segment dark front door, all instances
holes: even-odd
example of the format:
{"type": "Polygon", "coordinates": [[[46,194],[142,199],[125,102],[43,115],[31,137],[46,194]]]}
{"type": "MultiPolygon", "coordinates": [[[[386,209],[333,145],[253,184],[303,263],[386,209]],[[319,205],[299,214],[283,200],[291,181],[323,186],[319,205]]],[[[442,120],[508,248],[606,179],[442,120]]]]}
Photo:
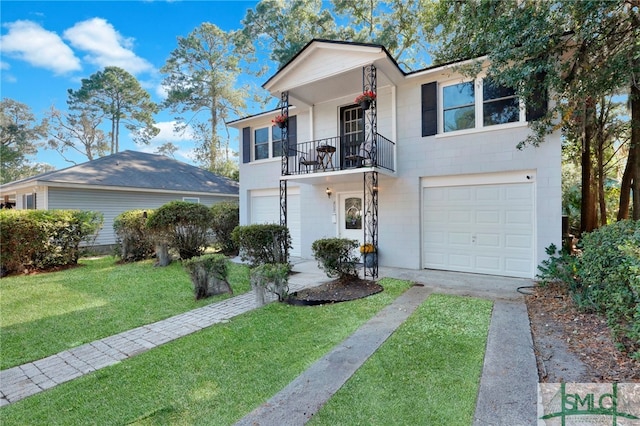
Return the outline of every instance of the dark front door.
{"type": "Polygon", "coordinates": [[[357,105],[343,107],[340,112],[341,116],[341,153],[340,158],[341,164],[341,168],[357,167],[362,164],[362,159],[360,155],[360,150],[364,135],[363,124],[363,110],[357,105]]]}

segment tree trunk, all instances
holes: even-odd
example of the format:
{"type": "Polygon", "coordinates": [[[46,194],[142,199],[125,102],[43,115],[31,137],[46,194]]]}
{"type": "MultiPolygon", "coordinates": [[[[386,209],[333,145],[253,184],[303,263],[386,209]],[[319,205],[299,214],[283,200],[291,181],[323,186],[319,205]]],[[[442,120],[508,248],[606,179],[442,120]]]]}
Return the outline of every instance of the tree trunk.
{"type": "Polygon", "coordinates": [[[632,183],[631,187],[633,196],[633,213],[632,218],[635,220],[640,220],[640,88],[636,85],[631,86],[631,98],[632,122],[630,157],[631,157],[631,151],[634,152],[632,165],[632,183]]]}
{"type": "Polygon", "coordinates": [[[627,161],[621,182],[619,206],[617,217],[618,221],[629,218],[630,203],[631,189],[633,177],[633,171],[638,149],[636,143],[635,147],[631,144],[629,151],[627,161]]]}
{"type": "Polygon", "coordinates": [[[590,232],[597,228],[596,203],[593,187],[594,180],[593,177],[593,168],[591,160],[591,151],[593,135],[593,118],[594,110],[592,100],[585,101],[583,120],[582,149],[581,161],[582,171],[582,187],[581,191],[582,195],[581,204],[581,232],[590,232]]]}
{"type": "Polygon", "coordinates": [[[168,245],[165,243],[157,243],[155,247],[156,254],[157,260],[156,265],[161,267],[168,266],[171,262],[171,258],[168,251],[168,245]]]}
{"type": "Polygon", "coordinates": [[[599,209],[599,226],[605,226],[607,223],[607,215],[605,191],[605,186],[606,178],[604,165],[605,135],[606,116],[605,111],[608,107],[605,99],[601,99],[600,113],[595,124],[597,128],[595,137],[596,141],[596,179],[595,183],[597,192],[597,202],[599,209]]]}

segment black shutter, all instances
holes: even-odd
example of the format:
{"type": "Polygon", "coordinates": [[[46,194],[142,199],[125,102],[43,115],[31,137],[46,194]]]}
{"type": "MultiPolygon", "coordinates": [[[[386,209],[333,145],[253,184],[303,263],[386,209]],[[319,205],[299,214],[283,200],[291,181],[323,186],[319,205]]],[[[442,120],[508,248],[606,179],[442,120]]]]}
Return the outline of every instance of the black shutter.
{"type": "Polygon", "coordinates": [[[289,137],[288,156],[295,156],[297,153],[297,116],[291,116],[288,120],[288,133],[289,137]]]}
{"type": "Polygon", "coordinates": [[[250,127],[246,127],[242,129],[242,137],[243,163],[247,163],[251,161],[251,131],[250,127]]]}
{"type": "Polygon", "coordinates": [[[534,93],[532,101],[526,105],[526,121],[534,121],[539,119],[546,114],[548,106],[548,93],[544,85],[545,73],[537,73],[534,78],[534,93]]]}
{"type": "Polygon", "coordinates": [[[422,136],[431,136],[437,133],[437,82],[431,82],[433,83],[423,84],[421,88],[422,108],[422,136]]]}

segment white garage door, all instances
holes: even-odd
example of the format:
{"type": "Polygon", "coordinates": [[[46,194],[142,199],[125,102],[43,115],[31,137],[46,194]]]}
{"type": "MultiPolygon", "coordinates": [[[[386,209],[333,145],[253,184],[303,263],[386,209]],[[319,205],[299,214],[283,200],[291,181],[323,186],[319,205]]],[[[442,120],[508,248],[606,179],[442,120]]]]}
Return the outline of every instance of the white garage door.
{"type": "Polygon", "coordinates": [[[530,278],[534,277],[534,185],[530,183],[509,183],[501,184],[431,187],[423,187],[423,267],[427,268],[530,278]]]}
{"type": "MultiPolygon", "coordinates": [[[[279,195],[252,195],[251,200],[251,223],[255,224],[266,223],[280,223],[280,208],[279,195]]],[[[288,215],[287,220],[287,224],[291,235],[293,247],[290,252],[290,256],[300,256],[300,228],[300,198],[298,194],[288,194],[287,209],[288,215]]]]}

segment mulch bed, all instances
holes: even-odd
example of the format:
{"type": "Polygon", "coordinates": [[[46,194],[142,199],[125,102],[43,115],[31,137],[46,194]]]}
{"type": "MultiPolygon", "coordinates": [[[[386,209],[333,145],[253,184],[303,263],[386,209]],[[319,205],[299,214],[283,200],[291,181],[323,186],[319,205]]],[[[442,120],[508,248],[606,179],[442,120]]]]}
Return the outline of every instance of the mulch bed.
{"type": "Polygon", "coordinates": [[[373,281],[365,280],[358,278],[342,278],[314,287],[302,290],[291,294],[286,302],[295,305],[314,305],[335,303],[359,299],[378,293],[383,291],[383,287],[373,281]]]}
{"type": "MultiPolygon", "coordinates": [[[[586,369],[586,376],[572,377],[570,371],[546,371],[550,377],[563,377],[565,382],[575,381],[600,383],[621,382],[640,382],[640,362],[632,359],[616,347],[605,319],[600,315],[579,311],[564,287],[558,283],[535,287],[531,295],[526,297],[534,343],[537,349],[542,349],[548,339],[553,337],[556,351],[565,349],[579,359],[586,369]],[[565,348],[558,348],[558,342],[562,342],[565,348]]],[[[535,350],[540,370],[552,368],[552,363],[548,363],[543,350],[535,350]]],[[[548,381],[540,374],[542,382],[548,381]]]]}

